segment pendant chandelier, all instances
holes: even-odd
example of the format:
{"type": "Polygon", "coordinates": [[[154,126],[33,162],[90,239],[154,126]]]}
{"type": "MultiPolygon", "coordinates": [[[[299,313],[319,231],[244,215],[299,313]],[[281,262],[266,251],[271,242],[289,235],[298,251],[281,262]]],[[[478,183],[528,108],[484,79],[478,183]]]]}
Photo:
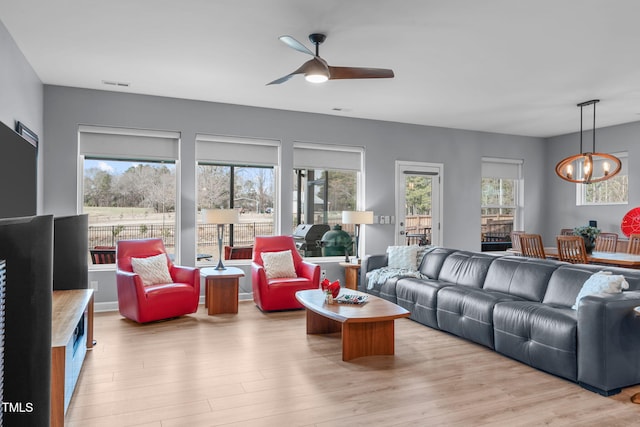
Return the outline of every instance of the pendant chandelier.
{"type": "Polygon", "coordinates": [[[600,101],[596,99],[577,104],[580,108],[581,119],[580,122],[580,153],[566,158],[560,161],[556,166],[555,170],[557,175],[561,178],[569,182],[589,184],[606,180],[613,177],[621,171],[621,160],[611,154],[595,152],[595,128],[596,104],[600,101]],[[583,153],[583,108],[589,105],[593,105],[593,138],[592,151],[583,153]]]}

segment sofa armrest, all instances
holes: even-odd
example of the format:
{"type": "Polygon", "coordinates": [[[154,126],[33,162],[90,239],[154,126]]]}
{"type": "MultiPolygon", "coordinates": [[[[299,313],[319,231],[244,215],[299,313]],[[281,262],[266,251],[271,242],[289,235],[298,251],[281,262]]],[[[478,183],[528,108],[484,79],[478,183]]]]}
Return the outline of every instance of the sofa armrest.
{"type": "Polygon", "coordinates": [[[265,294],[267,290],[267,281],[266,274],[265,270],[263,266],[253,261],[251,265],[252,287],[253,295],[253,299],[260,308],[262,305],[261,299],[263,291],[265,294]]]}
{"type": "Polygon", "coordinates": [[[366,255],[363,259],[361,265],[360,271],[359,290],[366,293],[367,274],[368,272],[384,267],[388,266],[388,256],[385,252],[385,254],[380,254],[366,255]]]}
{"type": "Polygon", "coordinates": [[[577,315],[578,321],[578,381],[583,386],[604,395],[610,395],[619,392],[621,388],[640,383],[640,371],[638,367],[640,363],[640,316],[635,315],[634,308],[640,305],[640,291],[630,291],[617,294],[603,294],[587,296],[580,301],[577,315]]]}
{"type": "Polygon", "coordinates": [[[310,280],[314,284],[319,287],[320,277],[320,265],[305,261],[301,261],[298,265],[297,272],[298,277],[304,277],[310,280]]]}
{"type": "Polygon", "coordinates": [[[195,291],[199,294],[200,290],[200,281],[199,268],[194,267],[180,266],[172,265],[170,273],[175,283],[185,283],[193,286],[195,291]]]}

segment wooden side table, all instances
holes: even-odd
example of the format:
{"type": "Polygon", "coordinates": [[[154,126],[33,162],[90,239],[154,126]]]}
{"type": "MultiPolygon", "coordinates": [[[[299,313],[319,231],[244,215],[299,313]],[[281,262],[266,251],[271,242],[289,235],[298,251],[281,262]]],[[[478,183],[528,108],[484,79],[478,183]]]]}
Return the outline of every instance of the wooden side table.
{"type": "Polygon", "coordinates": [[[214,268],[200,268],[200,277],[205,279],[205,306],[208,310],[208,315],[227,313],[238,313],[239,283],[239,278],[245,275],[241,269],[234,267],[227,267],[223,270],[217,270],[214,268]]]}
{"type": "Polygon", "coordinates": [[[339,265],[345,268],[345,287],[353,290],[357,290],[358,284],[358,280],[359,272],[361,265],[359,264],[355,264],[344,262],[340,262],[339,265]]]}

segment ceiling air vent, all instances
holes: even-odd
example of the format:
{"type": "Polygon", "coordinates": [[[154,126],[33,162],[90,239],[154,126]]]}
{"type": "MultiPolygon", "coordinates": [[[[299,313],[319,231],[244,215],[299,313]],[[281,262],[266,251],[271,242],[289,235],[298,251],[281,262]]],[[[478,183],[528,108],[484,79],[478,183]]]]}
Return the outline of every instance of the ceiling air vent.
{"type": "Polygon", "coordinates": [[[102,83],[106,85],[112,86],[123,87],[129,87],[130,85],[130,83],[126,82],[122,82],[106,80],[102,80],[102,83]]]}

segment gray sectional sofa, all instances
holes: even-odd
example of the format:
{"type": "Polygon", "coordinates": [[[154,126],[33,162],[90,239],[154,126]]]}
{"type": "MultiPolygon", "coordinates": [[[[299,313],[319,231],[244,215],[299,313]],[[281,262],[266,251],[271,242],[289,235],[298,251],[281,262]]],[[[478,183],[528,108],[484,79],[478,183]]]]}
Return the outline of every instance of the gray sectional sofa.
{"type": "Polygon", "coordinates": [[[640,270],[589,265],[574,265],[551,260],[543,260],[514,256],[500,256],[437,247],[427,251],[418,267],[423,278],[400,276],[388,278],[381,283],[367,283],[372,271],[387,266],[387,255],[369,255],[362,262],[359,289],[398,304],[411,312],[411,319],[430,327],[442,330],[490,348],[504,355],[544,371],[578,383],[585,388],[606,396],[619,393],[622,388],[640,383],[640,317],[635,316],[633,308],[640,305],[640,270]],[[622,293],[592,295],[581,299],[577,310],[572,309],[582,285],[592,274],[602,270],[624,275],[630,288],[622,293]]]}

